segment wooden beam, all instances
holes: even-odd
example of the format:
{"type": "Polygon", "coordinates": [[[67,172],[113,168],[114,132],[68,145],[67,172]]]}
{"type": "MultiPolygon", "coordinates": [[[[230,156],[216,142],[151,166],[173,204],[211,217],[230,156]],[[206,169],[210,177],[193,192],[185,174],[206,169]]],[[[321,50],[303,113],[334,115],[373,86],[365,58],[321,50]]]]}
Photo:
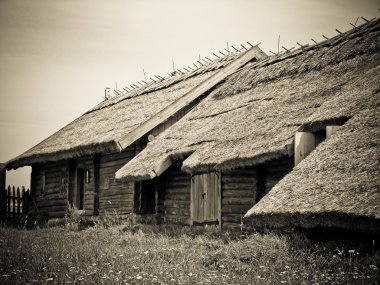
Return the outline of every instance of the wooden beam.
{"type": "Polygon", "coordinates": [[[173,164],[174,161],[168,156],[164,161],[155,167],[154,167],[153,171],[157,177],[158,177],[173,164]]]}
{"type": "Polygon", "coordinates": [[[336,131],[342,126],[337,125],[333,125],[331,126],[326,126],[326,139],[329,139],[332,135],[336,133],[336,131]]]}
{"type": "Polygon", "coordinates": [[[295,146],[294,159],[294,163],[295,167],[298,164],[305,158],[315,149],[316,145],[316,140],[315,136],[316,135],[311,132],[296,132],[295,137],[295,146]]]}
{"type": "Polygon", "coordinates": [[[183,96],[162,110],[154,116],[143,123],[124,137],[118,142],[122,149],[125,149],[138,139],[169,118],[190,104],[196,99],[214,87],[220,82],[233,73],[238,69],[254,59],[262,59],[268,57],[259,47],[255,46],[242,54],[235,60],[203,82],[192,89],[183,96]]]}

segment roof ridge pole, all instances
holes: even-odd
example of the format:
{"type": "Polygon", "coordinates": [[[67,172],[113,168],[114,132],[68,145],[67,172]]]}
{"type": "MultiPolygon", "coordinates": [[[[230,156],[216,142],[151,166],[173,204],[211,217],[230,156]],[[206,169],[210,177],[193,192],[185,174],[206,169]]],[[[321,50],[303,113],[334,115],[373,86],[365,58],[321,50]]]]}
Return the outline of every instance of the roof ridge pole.
{"type": "Polygon", "coordinates": [[[361,18],[366,22],[368,23],[370,20],[367,20],[366,18],[362,16],[361,18]]]}
{"type": "Polygon", "coordinates": [[[145,81],[147,81],[145,71],[143,67],[143,72],[145,81]]]}
{"type": "Polygon", "coordinates": [[[241,43],[242,48],[246,50],[249,50],[242,44],[241,43]]]}
{"type": "Polygon", "coordinates": [[[359,15],[356,20],[354,26],[355,24],[355,28],[359,19],[359,15]]]}
{"type": "Polygon", "coordinates": [[[241,52],[241,51],[232,45],[230,46],[234,49],[235,49],[236,52],[241,52]]]}
{"type": "Polygon", "coordinates": [[[298,42],[295,42],[302,48],[306,47],[298,42]]]}

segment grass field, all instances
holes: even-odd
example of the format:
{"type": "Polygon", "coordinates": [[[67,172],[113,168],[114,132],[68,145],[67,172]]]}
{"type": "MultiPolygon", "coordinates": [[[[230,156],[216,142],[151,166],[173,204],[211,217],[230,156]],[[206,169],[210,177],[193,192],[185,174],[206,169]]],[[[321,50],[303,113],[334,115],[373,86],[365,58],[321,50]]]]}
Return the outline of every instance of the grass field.
{"type": "Polygon", "coordinates": [[[97,226],[79,231],[73,225],[29,230],[9,228],[0,228],[0,284],[379,284],[380,253],[369,249],[364,253],[360,249],[331,242],[312,242],[300,234],[278,235],[273,233],[265,234],[254,234],[235,236],[226,232],[221,233],[213,229],[199,229],[147,226],[134,227],[122,225],[107,227],[97,226]]]}

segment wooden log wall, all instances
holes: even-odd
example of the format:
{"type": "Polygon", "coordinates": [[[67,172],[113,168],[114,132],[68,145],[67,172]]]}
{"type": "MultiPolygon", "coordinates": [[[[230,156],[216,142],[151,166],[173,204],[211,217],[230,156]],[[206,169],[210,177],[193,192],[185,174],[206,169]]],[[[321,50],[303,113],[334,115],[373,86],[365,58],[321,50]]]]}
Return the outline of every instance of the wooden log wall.
{"type": "Polygon", "coordinates": [[[294,165],[293,158],[291,157],[284,157],[279,159],[273,160],[265,164],[264,165],[265,168],[264,173],[264,177],[259,177],[259,179],[263,179],[264,181],[265,189],[265,193],[267,193],[281,180],[282,180],[285,175],[292,171],[294,165]]]}
{"type": "Polygon", "coordinates": [[[134,145],[120,153],[105,155],[101,155],[99,161],[99,214],[109,213],[126,214],[133,212],[134,188],[134,182],[120,182],[115,180],[115,173],[130,160],[135,156],[136,150],[134,145]]]}
{"type": "Polygon", "coordinates": [[[222,173],[222,219],[222,228],[227,229],[231,228],[234,229],[240,225],[242,217],[253,205],[256,199],[257,181],[257,171],[256,167],[252,167],[248,168],[244,168],[227,171],[222,173]]]}
{"type": "Polygon", "coordinates": [[[67,209],[67,189],[62,188],[62,176],[68,167],[68,162],[59,162],[57,163],[49,163],[41,165],[32,165],[32,185],[33,193],[31,193],[33,198],[36,203],[37,211],[51,218],[56,217],[63,217],[67,209]]]}
{"type": "Polygon", "coordinates": [[[186,114],[193,106],[191,103],[190,105],[179,111],[179,112],[172,116],[164,122],[160,124],[149,133],[155,136],[159,135],[161,133],[174,124],[186,114]]]}
{"type": "Polygon", "coordinates": [[[190,225],[190,199],[191,179],[190,175],[181,171],[179,164],[173,164],[165,173],[163,177],[165,191],[164,195],[159,195],[158,204],[159,214],[163,208],[164,211],[164,221],[167,223],[187,225],[190,225]],[[162,198],[163,196],[163,206],[162,203],[162,198]]]}

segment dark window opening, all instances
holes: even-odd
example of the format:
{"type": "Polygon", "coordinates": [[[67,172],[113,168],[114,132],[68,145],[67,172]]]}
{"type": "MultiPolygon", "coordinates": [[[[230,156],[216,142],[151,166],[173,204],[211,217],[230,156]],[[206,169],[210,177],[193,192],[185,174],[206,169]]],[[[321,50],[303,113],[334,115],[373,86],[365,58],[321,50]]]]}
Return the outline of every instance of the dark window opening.
{"type": "Polygon", "coordinates": [[[84,202],[85,184],[85,169],[81,168],[78,168],[77,173],[78,180],[77,191],[77,207],[79,210],[83,210],[84,208],[84,202]]]}
{"type": "Polygon", "coordinates": [[[266,187],[265,183],[266,177],[266,169],[265,165],[259,165],[257,168],[257,192],[256,196],[255,203],[259,202],[266,194],[266,187]]]}
{"type": "Polygon", "coordinates": [[[322,142],[326,139],[326,131],[324,130],[322,130],[320,131],[312,133],[315,135],[315,147],[316,147],[322,142]]]}
{"type": "Polygon", "coordinates": [[[136,182],[135,184],[135,188],[134,207],[134,212],[140,214],[149,214],[156,213],[156,193],[157,189],[156,184],[156,180],[147,180],[145,181],[136,182]]]}

